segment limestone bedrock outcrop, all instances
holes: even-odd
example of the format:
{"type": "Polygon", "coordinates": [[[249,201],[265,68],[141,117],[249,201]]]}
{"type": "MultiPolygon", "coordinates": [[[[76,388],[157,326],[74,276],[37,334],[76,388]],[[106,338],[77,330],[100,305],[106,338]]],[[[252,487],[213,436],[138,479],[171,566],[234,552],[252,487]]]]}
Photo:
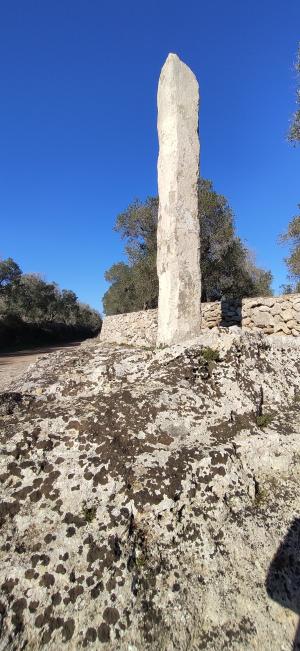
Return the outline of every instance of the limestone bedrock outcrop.
{"type": "Polygon", "coordinates": [[[158,88],[158,132],[159,142],[158,175],[159,209],[157,243],[157,265],[159,282],[158,327],[157,346],[163,346],[185,341],[199,334],[201,322],[200,302],[201,292],[200,261],[200,247],[198,209],[199,145],[198,126],[199,100],[199,88],[195,75],[174,53],[169,55],[161,71],[158,88]]]}
{"type": "Polygon", "coordinates": [[[147,651],[252,650],[274,651],[291,650],[299,612],[299,525],[300,435],[300,340],[292,338],[246,333],[235,327],[205,334],[188,343],[152,351],[92,342],[41,358],[0,395],[0,587],[0,650],[73,651],[88,649],[95,651],[147,651]]]}

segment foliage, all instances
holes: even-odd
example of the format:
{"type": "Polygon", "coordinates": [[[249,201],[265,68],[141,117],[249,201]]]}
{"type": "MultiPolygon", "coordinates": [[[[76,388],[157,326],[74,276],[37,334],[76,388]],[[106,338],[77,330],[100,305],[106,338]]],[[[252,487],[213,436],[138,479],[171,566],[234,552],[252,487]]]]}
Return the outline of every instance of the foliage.
{"type": "MultiPolygon", "coordinates": [[[[236,234],[233,213],[225,197],[216,193],[210,181],[201,179],[199,183],[199,208],[202,285],[202,301],[218,300],[222,298],[240,298],[244,296],[265,295],[271,294],[270,286],[272,279],[271,273],[257,267],[250,252],[236,234]]],[[[115,229],[126,242],[125,250],[129,263],[120,262],[113,265],[106,273],[105,278],[111,285],[103,299],[105,313],[110,314],[128,312],[156,307],[158,299],[158,281],[156,267],[158,204],[158,197],[149,198],[143,203],[137,200],[116,218],[115,229]]]]}
{"type": "Polygon", "coordinates": [[[95,332],[100,329],[101,321],[99,313],[88,306],[79,302],[74,292],[70,290],[60,289],[55,282],[50,283],[45,281],[37,274],[23,274],[19,266],[9,257],[8,259],[0,261],[0,319],[12,322],[18,320],[28,324],[58,323],[70,326],[81,326],[89,328],[95,332]]]}
{"type": "Polygon", "coordinates": [[[8,287],[13,283],[17,282],[21,276],[22,273],[20,268],[16,262],[12,258],[8,258],[5,260],[0,261],[0,290],[3,294],[3,289],[8,287]]]}
{"type": "MultiPolygon", "coordinates": [[[[299,82],[299,86],[296,92],[296,102],[298,107],[293,117],[289,132],[288,137],[290,141],[295,143],[300,142],[300,84],[299,82]]],[[[299,45],[297,59],[295,67],[299,80],[300,81],[300,43],[299,45]]]]}
{"type": "Polygon", "coordinates": [[[203,349],[202,347],[201,353],[202,357],[208,362],[214,361],[216,362],[220,361],[220,358],[219,351],[211,348],[209,347],[204,347],[203,349]]]}
{"type": "MultiPolygon", "coordinates": [[[[300,292],[300,215],[297,215],[289,222],[287,231],[280,236],[280,242],[289,244],[290,252],[289,256],[285,260],[288,268],[290,281],[288,284],[283,286],[284,293],[300,292]]],[[[297,91],[297,104],[299,108],[295,112],[292,123],[290,128],[288,137],[290,141],[295,143],[300,142],[300,82],[297,91]]],[[[300,81],[300,42],[299,44],[298,53],[295,68],[300,81]]],[[[300,203],[298,207],[300,208],[300,203]]]]}
{"type": "MultiPolygon", "coordinates": [[[[280,241],[283,243],[288,243],[290,251],[289,256],[285,259],[288,269],[291,282],[289,285],[285,286],[286,293],[290,293],[300,291],[300,215],[297,215],[289,222],[287,231],[280,236],[280,241]]],[[[300,203],[298,207],[300,208],[300,203]]]]}
{"type": "Polygon", "coordinates": [[[202,179],[199,183],[199,218],[200,222],[202,289],[202,301],[211,301],[223,298],[239,298],[258,295],[268,295],[272,293],[270,286],[272,279],[271,273],[257,267],[251,253],[235,232],[234,216],[226,198],[215,192],[211,181],[202,179]]]}
{"type": "Polygon", "coordinates": [[[261,414],[256,417],[256,424],[262,429],[268,426],[273,420],[273,416],[270,414],[261,414]]]}

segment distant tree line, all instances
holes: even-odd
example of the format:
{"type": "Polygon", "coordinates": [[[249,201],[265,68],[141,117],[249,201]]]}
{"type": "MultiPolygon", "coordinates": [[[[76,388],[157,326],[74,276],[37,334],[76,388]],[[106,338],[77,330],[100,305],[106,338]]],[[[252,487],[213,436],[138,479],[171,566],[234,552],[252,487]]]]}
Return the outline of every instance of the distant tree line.
{"type": "MultiPolygon", "coordinates": [[[[226,198],[215,191],[210,180],[200,179],[198,190],[198,214],[200,225],[201,266],[202,280],[202,301],[212,301],[224,298],[237,298],[272,294],[271,284],[272,280],[272,273],[258,267],[252,254],[236,233],[233,213],[226,198]]],[[[150,197],[144,202],[136,201],[116,218],[115,230],[120,233],[126,243],[125,248],[127,262],[118,262],[108,269],[104,277],[111,284],[103,298],[103,304],[106,315],[157,307],[158,298],[158,280],[156,266],[158,206],[158,197],[150,197]]]]}
{"type": "Polygon", "coordinates": [[[101,318],[99,313],[87,305],[79,302],[74,291],[59,288],[55,282],[46,282],[39,274],[24,274],[17,263],[12,258],[0,261],[0,345],[30,343],[34,339],[42,341],[82,339],[97,334],[101,327],[101,318]]]}

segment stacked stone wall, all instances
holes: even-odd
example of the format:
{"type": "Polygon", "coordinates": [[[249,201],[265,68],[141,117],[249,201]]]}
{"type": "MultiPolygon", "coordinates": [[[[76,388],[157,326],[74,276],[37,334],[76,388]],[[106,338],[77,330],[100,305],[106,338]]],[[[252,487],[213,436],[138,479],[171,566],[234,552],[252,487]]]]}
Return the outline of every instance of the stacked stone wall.
{"type": "Polygon", "coordinates": [[[291,335],[296,337],[300,335],[300,294],[291,294],[277,297],[264,297],[249,299],[244,299],[242,303],[242,327],[253,330],[261,330],[267,334],[291,335]]]}
{"type": "MultiPolygon", "coordinates": [[[[202,304],[202,329],[209,329],[220,326],[227,327],[237,325],[249,330],[258,330],[267,334],[290,335],[294,337],[300,336],[300,293],[275,297],[262,297],[243,299],[242,301],[232,300],[202,304]]],[[[110,316],[104,318],[101,334],[101,340],[108,343],[123,344],[141,347],[152,347],[156,345],[157,331],[157,309],[110,316]]]]}
{"type": "Polygon", "coordinates": [[[222,302],[216,301],[217,302],[202,303],[201,307],[202,317],[201,325],[202,329],[220,326],[229,327],[233,325],[241,325],[241,314],[242,312],[241,301],[235,300],[227,300],[222,302]]]}
{"type": "Polygon", "coordinates": [[[141,347],[145,346],[150,347],[155,346],[156,342],[158,322],[158,317],[157,308],[152,310],[142,311],[116,315],[108,316],[104,319],[100,336],[100,339],[108,343],[123,344],[141,347]]]}

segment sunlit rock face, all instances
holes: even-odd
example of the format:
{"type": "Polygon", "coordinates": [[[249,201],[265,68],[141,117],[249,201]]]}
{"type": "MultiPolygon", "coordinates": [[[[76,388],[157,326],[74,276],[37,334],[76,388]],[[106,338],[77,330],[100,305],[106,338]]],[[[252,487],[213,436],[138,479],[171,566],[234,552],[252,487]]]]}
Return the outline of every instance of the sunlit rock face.
{"type": "Polygon", "coordinates": [[[199,142],[198,131],[199,89],[195,74],[174,54],[169,54],[161,72],[158,89],[158,127],[159,147],[158,170],[159,208],[157,265],[159,281],[158,331],[157,344],[161,346],[182,342],[200,334],[200,305],[201,289],[200,266],[200,249],[197,187],[199,172],[199,142]]]}
{"type": "Polygon", "coordinates": [[[0,649],[44,651],[91,649],[109,651],[154,651],[282,649],[292,648],[299,603],[299,523],[293,521],[300,510],[300,425],[299,400],[300,340],[243,332],[236,327],[205,333],[191,342],[153,350],[91,342],[40,359],[0,395],[0,494],[0,649]]]}

